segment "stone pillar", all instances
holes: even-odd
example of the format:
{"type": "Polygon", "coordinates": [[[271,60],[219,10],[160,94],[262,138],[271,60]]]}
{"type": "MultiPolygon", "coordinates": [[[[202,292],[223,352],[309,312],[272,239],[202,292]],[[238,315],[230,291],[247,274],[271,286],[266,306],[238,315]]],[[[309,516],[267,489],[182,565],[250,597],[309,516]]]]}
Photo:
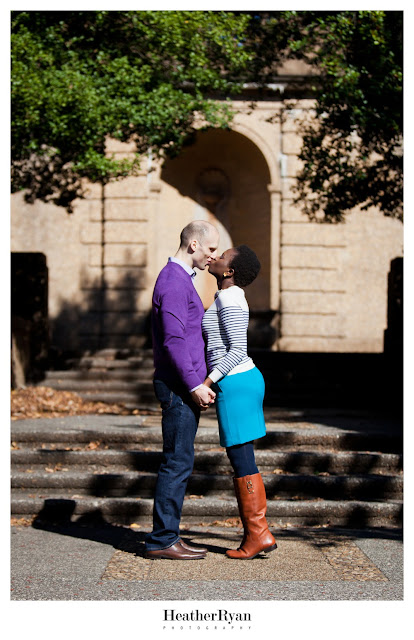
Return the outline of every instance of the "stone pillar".
{"type": "Polygon", "coordinates": [[[281,224],[281,192],[279,186],[269,183],[268,188],[271,200],[271,277],[270,306],[271,310],[279,311],[280,305],[280,258],[281,224]]]}

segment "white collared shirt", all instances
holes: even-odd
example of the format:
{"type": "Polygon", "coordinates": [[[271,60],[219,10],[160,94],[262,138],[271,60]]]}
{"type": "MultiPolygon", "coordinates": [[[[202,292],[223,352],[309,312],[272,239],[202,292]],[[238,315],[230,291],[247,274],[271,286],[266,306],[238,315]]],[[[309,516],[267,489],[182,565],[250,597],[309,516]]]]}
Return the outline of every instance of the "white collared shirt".
{"type": "Polygon", "coordinates": [[[193,284],[194,284],[194,279],[196,275],[196,273],[194,269],[193,269],[188,265],[184,262],[174,257],[169,257],[168,261],[171,262],[178,264],[191,276],[193,284]]]}

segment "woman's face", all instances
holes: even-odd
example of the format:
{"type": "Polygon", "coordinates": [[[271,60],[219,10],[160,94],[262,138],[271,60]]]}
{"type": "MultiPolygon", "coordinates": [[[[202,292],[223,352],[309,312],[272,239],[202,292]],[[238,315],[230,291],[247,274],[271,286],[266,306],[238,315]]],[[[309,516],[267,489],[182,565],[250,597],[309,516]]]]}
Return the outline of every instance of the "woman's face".
{"type": "Polygon", "coordinates": [[[224,273],[229,271],[231,262],[238,253],[235,248],[230,248],[223,252],[216,260],[211,262],[209,266],[209,272],[213,275],[217,277],[222,277],[224,273]]]}

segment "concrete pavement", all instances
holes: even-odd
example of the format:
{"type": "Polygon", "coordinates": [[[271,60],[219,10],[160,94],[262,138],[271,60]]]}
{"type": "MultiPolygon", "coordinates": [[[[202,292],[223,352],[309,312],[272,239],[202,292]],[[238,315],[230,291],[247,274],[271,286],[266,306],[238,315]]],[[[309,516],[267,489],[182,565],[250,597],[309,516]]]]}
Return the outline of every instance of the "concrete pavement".
{"type": "Polygon", "coordinates": [[[239,529],[232,527],[183,525],[182,536],[185,540],[208,547],[207,559],[191,561],[149,560],[143,557],[143,543],[146,527],[117,526],[112,524],[88,524],[80,519],[64,524],[55,524],[38,521],[29,526],[11,526],[11,601],[41,600],[68,601],[167,601],[171,600],[192,601],[265,601],[318,600],[322,601],[403,600],[403,548],[401,531],[397,529],[368,529],[360,530],[294,527],[273,529],[278,541],[278,550],[250,561],[229,560],[224,554],[227,548],[236,548],[241,536],[239,529]]]}

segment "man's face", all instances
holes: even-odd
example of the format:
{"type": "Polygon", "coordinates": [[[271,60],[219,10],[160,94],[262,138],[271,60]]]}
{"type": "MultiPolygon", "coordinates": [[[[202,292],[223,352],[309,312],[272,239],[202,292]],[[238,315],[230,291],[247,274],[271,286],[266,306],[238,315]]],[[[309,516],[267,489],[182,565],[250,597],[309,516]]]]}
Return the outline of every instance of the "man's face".
{"type": "Polygon", "coordinates": [[[198,269],[203,270],[208,267],[211,262],[216,259],[219,240],[219,235],[218,231],[212,228],[208,234],[201,241],[193,241],[192,246],[194,252],[193,255],[193,267],[197,267],[198,269]]]}

